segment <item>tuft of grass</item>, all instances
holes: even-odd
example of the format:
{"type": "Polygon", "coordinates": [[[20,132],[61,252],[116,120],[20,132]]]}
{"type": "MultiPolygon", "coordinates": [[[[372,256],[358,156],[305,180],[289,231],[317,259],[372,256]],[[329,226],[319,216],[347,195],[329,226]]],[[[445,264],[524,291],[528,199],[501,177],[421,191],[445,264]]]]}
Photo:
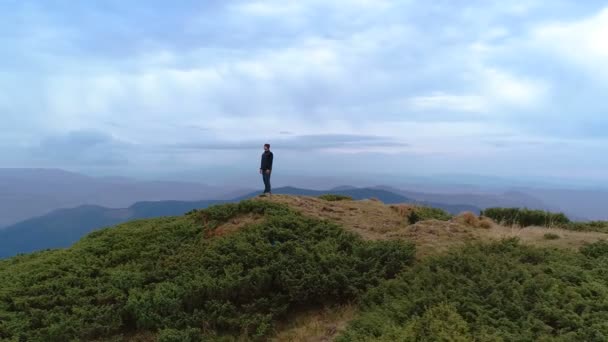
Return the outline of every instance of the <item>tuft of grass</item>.
{"type": "Polygon", "coordinates": [[[396,205],[392,205],[389,207],[401,216],[401,217],[406,218],[410,215],[410,213],[414,211],[416,207],[412,205],[403,204],[400,204],[396,205]]]}
{"type": "Polygon", "coordinates": [[[330,201],[344,201],[348,200],[349,201],[353,200],[353,198],[349,196],[344,195],[332,194],[325,194],[318,197],[319,198],[323,200],[330,201]]]}
{"type": "Polygon", "coordinates": [[[333,305],[322,308],[313,308],[299,312],[292,316],[286,317],[285,321],[283,326],[278,327],[278,334],[271,339],[272,342],[279,342],[284,341],[295,342],[318,341],[329,341],[344,330],[349,321],[355,318],[358,313],[357,307],[353,304],[337,305],[333,305]]]}
{"type": "Polygon", "coordinates": [[[543,235],[544,239],[549,240],[555,240],[560,239],[560,236],[558,234],[552,233],[546,233],[543,235]]]}
{"type": "Polygon", "coordinates": [[[467,226],[477,228],[489,229],[493,227],[494,223],[492,220],[486,217],[477,217],[474,213],[470,212],[464,212],[453,218],[453,220],[467,226]]]}
{"type": "Polygon", "coordinates": [[[477,216],[471,212],[464,212],[457,216],[456,219],[460,220],[463,224],[474,227],[477,227],[479,224],[479,220],[477,216]]]}
{"type": "Polygon", "coordinates": [[[479,217],[479,227],[485,229],[489,229],[493,227],[495,223],[489,218],[485,217],[481,217],[480,219],[479,217]]]}
{"type": "Polygon", "coordinates": [[[420,221],[430,220],[433,219],[443,221],[447,221],[451,219],[452,215],[441,209],[437,208],[420,206],[421,207],[415,207],[413,211],[407,217],[409,224],[414,224],[420,221]]]}
{"type": "Polygon", "coordinates": [[[408,224],[414,224],[421,221],[429,220],[433,219],[443,221],[447,221],[451,219],[452,215],[441,209],[437,208],[416,205],[401,204],[397,205],[391,205],[390,208],[397,212],[400,216],[405,218],[408,224]]]}

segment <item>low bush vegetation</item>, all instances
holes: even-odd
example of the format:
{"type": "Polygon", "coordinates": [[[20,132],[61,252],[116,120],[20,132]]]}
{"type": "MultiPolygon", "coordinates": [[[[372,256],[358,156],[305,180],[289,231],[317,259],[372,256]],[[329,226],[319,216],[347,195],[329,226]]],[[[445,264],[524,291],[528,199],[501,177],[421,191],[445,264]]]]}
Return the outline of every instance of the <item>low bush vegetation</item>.
{"type": "Polygon", "coordinates": [[[325,194],[318,197],[319,198],[323,200],[330,201],[344,201],[349,200],[347,201],[353,200],[353,198],[349,196],[344,195],[332,194],[325,194]]]}
{"type": "Polygon", "coordinates": [[[591,221],[589,222],[571,222],[563,226],[563,228],[576,231],[593,231],[597,232],[608,233],[608,221],[591,221]]]}
{"type": "Polygon", "coordinates": [[[555,240],[560,239],[560,236],[554,233],[546,233],[543,235],[544,239],[549,240],[555,240]]]}
{"type": "Polygon", "coordinates": [[[420,206],[416,206],[407,217],[409,224],[414,224],[420,221],[428,220],[432,219],[444,221],[449,221],[453,216],[441,209],[437,208],[428,207],[420,206]]]}
{"type": "Polygon", "coordinates": [[[481,216],[488,217],[501,225],[526,227],[530,226],[553,227],[559,227],[567,225],[571,222],[565,214],[561,213],[555,213],[539,210],[532,210],[524,208],[489,208],[481,212],[481,216]]]}
{"type": "Polygon", "coordinates": [[[263,201],[245,201],[238,204],[223,205],[193,212],[183,217],[137,221],[92,233],[70,249],[50,251],[0,261],[0,340],[17,341],[65,341],[115,338],[136,332],[154,332],[160,341],[193,341],[235,337],[250,339],[265,339],[273,330],[273,324],[298,306],[351,301],[386,278],[393,277],[415,258],[413,244],[397,241],[367,242],[331,223],[304,217],[281,205],[263,201]],[[251,213],[264,216],[264,220],[224,236],[206,239],[204,232],[218,226],[237,215],[251,213]]]}
{"type": "Polygon", "coordinates": [[[349,325],[338,341],[559,341],[608,341],[608,242],[598,242],[585,247],[581,253],[537,248],[522,245],[512,239],[492,244],[473,244],[444,255],[424,260],[400,274],[398,278],[388,281],[369,291],[362,301],[362,314],[349,325]]]}
{"type": "Polygon", "coordinates": [[[573,222],[564,213],[555,213],[539,210],[533,210],[517,208],[490,208],[481,212],[481,215],[489,218],[500,224],[510,226],[514,225],[522,227],[534,226],[549,227],[556,227],[576,231],[590,231],[608,233],[608,221],[573,222]]]}
{"type": "Polygon", "coordinates": [[[604,240],[602,240],[595,243],[591,244],[590,244],[582,248],[581,249],[581,253],[588,257],[593,258],[604,258],[608,257],[608,241],[604,240]]]}

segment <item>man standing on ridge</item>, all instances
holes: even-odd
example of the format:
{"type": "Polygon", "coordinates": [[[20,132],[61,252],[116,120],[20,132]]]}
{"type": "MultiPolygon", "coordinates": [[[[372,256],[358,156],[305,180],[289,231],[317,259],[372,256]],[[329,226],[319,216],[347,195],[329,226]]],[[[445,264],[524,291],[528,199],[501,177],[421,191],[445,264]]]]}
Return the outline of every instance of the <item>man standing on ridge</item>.
{"type": "Polygon", "coordinates": [[[261,161],[260,174],[262,174],[265,188],[263,195],[265,196],[266,194],[271,195],[271,188],[270,179],[272,170],[273,160],[273,154],[270,150],[270,144],[264,144],[264,152],[261,157],[261,161]]]}

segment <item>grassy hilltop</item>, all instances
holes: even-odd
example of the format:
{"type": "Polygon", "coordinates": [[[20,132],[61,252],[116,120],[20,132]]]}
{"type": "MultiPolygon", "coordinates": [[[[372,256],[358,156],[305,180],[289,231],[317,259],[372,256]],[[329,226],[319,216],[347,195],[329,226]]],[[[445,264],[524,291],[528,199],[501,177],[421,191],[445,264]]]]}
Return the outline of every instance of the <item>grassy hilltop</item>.
{"type": "Polygon", "coordinates": [[[91,233],[69,249],[46,251],[0,261],[0,341],[171,341],[238,340],[439,341],[493,341],[572,340],[603,341],[608,339],[608,246],[603,231],[586,232],[581,225],[571,229],[506,227],[469,213],[455,217],[437,210],[408,206],[388,206],[378,201],[354,201],[336,195],[319,198],[282,195],[212,207],[181,216],[135,221],[91,233]]]}

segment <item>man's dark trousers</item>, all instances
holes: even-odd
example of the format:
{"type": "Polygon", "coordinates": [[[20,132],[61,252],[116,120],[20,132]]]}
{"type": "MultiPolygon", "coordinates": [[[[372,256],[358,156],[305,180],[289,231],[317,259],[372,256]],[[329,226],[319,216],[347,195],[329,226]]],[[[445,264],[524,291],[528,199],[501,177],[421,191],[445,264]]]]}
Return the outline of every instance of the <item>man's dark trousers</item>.
{"type": "Polygon", "coordinates": [[[264,193],[270,193],[271,191],[271,186],[270,181],[271,173],[266,171],[267,170],[263,170],[263,180],[265,187],[264,193]]]}

